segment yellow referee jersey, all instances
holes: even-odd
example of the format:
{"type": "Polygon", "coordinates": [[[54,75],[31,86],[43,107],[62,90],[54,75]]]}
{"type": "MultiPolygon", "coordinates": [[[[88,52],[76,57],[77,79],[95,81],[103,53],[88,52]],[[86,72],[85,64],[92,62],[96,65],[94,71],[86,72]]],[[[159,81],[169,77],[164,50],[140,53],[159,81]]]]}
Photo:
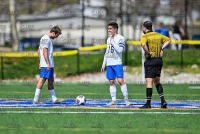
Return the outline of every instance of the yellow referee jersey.
{"type": "Polygon", "coordinates": [[[148,48],[149,52],[152,52],[151,58],[158,58],[160,57],[160,53],[162,44],[163,44],[171,39],[159,33],[153,32],[149,32],[145,34],[144,34],[141,39],[141,43],[144,44],[146,44],[148,48]]]}

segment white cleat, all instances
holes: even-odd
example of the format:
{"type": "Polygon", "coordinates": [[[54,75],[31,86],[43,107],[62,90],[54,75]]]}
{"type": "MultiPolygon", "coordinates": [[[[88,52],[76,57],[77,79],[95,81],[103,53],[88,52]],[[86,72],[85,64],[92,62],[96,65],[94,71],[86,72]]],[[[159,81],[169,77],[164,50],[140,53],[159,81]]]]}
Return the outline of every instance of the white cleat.
{"type": "Polygon", "coordinates": [[[130,106],[131,104],[131,102],[127,99],[125,99],[125,102],[126,106],[130,106]]]}
{"type": "Polygon", "coordinates": [[[54,101],[53,100],[53,104],[60,104],[61,102],[61,100],[57,99],[54,101]]]}
{"type": "Polygon", "coordinates": [[[106,105],[108,106],[117,105],[116,101],[114,101],[112,100],[111,102],[106,105]]]}
{"type": "Polygon", "coordinates": [[[39,101],[34,101],[33,99],[33,104],[39,104],[39,101]]]}
{"type": "Polygon", "coordinates": [[[33,100],[33,104],[44,104],[44,103],[38,100],[37,101],[33,100]]]}

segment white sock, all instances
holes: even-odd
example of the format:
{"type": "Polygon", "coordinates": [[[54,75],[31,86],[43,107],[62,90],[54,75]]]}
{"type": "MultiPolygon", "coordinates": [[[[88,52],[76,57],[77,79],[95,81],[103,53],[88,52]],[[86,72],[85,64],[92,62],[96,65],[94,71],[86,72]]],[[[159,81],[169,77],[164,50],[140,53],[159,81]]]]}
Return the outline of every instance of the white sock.
{"type": "Polygon", "coordinates": [[[126,84],[125,84],[121,86],[121,90],[124,97],[124,99],[128,99],[128,92],[126,84]]]}
{"type": "Polygon", "coordinates": [[[57,99],[57,97],[56,97],[54,89],[48,91],[50,92],[53,102],[54,101],[58,100],[57,99]]]}
{"type": "Polygon", "coordinates": [[[112,98],[113,101],[116,101],[116,85],[110,85],[110,94],[112,98]]]}
{"type": "Polygon", "coordinates": [[[34,101],[38,101],[39,99],[41,89],[36,88],[35,92],[34,101]]]}

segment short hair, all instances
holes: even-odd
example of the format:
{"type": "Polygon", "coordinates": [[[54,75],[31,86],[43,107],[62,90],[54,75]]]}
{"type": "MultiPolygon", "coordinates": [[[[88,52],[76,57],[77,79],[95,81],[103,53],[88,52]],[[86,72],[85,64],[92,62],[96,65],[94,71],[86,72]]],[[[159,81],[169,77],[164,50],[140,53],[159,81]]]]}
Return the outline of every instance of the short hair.
{"type": "Polygon", "coordinates": [[[147,29],[152,31],[152,22],[150,21],[145,21],[143,24],[143,26],[147,28],[147,29]]]}
{"type": "Polygon", "coordinates": [[[59,34],[57,33],[62,34],[61,31],[61,29],[57,26],[53,26],[50,31],[50,33],[54,32],[55,34],[59,34]]]}
{"type": "Polygon", "coordinates": [[[114,28],[118,30],[118,28],[119,28],[117,23],[115,22],[110,22],[109,21],[108,26],[112,26],[114,28]]]}

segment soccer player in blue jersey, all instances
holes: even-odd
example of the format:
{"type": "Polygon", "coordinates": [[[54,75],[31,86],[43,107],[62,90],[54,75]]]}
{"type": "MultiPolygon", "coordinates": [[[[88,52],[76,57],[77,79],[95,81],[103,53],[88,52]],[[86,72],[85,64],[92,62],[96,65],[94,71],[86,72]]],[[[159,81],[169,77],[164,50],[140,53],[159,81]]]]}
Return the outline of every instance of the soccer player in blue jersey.
{"type": "Polygon", "coordinates": [[[36,87],[35,94],[33,102],[33,104],[38,104],[39,102],[39,98],[42,87],[46,80],[48,80],[48,89],[51,95],[53,103],[59,103],[59,102],[55,94],[54,87],[54,68],[53,51],[53,44],[51,40],[51,39],[58,38],[58,37],[61,33],[61,29],[57,26],[54,26],[50,31],[49,33],[45,35],[41,38],[39,47],[38,52],[39,64],[40,74],[40,78],[38,82],[36,87]]]}
{"type": "Polygon", "coordinates": [[[102,72],[105,71],[105,66],[106,68],[106,76],[109,81],[110,87],[110,93],[112,100],[108,105],[109,106],[113,105],[117,105],[116,100],[116,87],[115,80],[116,78],[121,87],[122,94],[123,94],[126,105],[126,106],[130,106],[131,104],[129,100],[128,99],[128,92],[126,84],[124,81],[124,74],[122,62],[122,51],[124,50],[125,46],[125,39],[122,35],[118,34],[118,24],[115,22],[111,22],[109,23],[108,24],[108,32],[110,36],[109,37],[107,40],[107,47],[102,66],[101,70],[102,72]]]}

